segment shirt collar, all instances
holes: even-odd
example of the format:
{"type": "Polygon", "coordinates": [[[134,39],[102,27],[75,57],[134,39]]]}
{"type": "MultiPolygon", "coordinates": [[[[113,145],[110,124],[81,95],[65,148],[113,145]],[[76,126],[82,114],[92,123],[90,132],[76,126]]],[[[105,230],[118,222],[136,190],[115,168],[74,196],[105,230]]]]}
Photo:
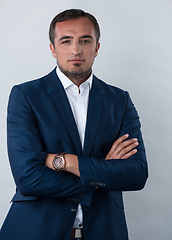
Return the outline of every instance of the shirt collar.
{"type": "MultiPolygon", "coordinates": [[[[56,71],[57,75],[59,78],[65,90],[72,85],[75,85],[66,75],[61,72],[58,66],[57,65],[56,71]]],[[[89,82],[89,90],[91,89],[92,85],[93,77],[93,73],[91,73],[90,77],[84,82],[79,86],[85,85],[83,84],[87,82],[88,84],[89,82]]]]}

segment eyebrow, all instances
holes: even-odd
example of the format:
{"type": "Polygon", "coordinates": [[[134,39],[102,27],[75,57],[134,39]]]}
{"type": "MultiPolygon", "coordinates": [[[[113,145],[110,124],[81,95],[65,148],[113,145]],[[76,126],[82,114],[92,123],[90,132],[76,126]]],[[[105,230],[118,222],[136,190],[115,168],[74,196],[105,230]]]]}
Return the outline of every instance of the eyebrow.
{"type": "Polygon", "coordinates": [[[60,38],[59,41],[66,40],[67,39],[71,39],[73,37],[69,36],[64,36],[60,38]]]}
{"type": "Polygon", "coordinates": [[[80,38],[88,38],[93,39],[93,37],[89,35],[85,35],[80,38]]]}
{"type": "MultiPolygon", "coordinates": [[[[72,36],[64,36],[60,38],[59,41],[70,39],[74,39],[73,38],[72,36]]],[[[88,38],[93,39],[93,37],[89,35],[82,35],[84,36],[80,37],[80,39],[84,38],[88,38]]]]}

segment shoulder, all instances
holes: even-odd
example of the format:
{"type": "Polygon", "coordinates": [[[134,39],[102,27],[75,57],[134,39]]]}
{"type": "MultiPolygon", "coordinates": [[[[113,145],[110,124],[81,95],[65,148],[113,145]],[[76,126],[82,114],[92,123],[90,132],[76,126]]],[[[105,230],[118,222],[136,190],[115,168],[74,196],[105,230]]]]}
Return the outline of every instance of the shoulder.
{"type": "Polygon", "coordinates": [[[41,77],[40,78],[28,81],[22,83],[17,85],[14,85],[12,89],[12,92],[17,91],[21,91],[25,94],[39,94],[39,92],[43,92],[47,91],[47,86],[50,85],[49,83],[52,78],[56,78],[56,83],[57,81],[56,69],[52,69],[54,70],[52,71],[46,75],[41,77]]]}
{"type": "Polygon", "coordinates": [[[101,80],[95,76],[94,75],[93,86],[94,86],[98,88],[102,93],[108,97],[112,97],[110,96],[121,98],[125,98],[129,96],[128,92],[122,89],[112,85],[106,83],[105,81],[101,80]]]}
{"type": "Polygon", "coordinates": [[[32,89],[37,88],[41,86],[42,87],[46,84],[47,84],[49,78],[51,78],[51,76],[56,74],[55,71],[55,69],[52,69],[54,70],[49,73],[37,79],[32,80],[22,83],[18,85],[16,85],[24,90],[32,88],[30,89],[34,90],[32,89]]]}
{"type": "Polygon", "coordinates": [[[8,109],[13,108],[13,109],[18,108],[19,105],[21,110],[21,105],[24,106],[28,106],[28,104],[31,106],[41,105],[43,100],[45,99],[49,99],[50,93],[52,89],[49,83],[51,79],[56,77],[55,81],[57,82],[57,75],[55,75],[55,68],[53,71],[46,75],[40,78],[22,83],[14,86],[12,88],[9,97],[8,105],[8,109]]]}
{"type": "Polygon", "coordinates": [[[113,106],[114,106],[119,109],[124,109],[124,111],[126,111],[130,112],[130,116],[138,117],[135,107],[131,98],[128,92],[124,90],[114,86],[108,84],[101,80],[96,77],[94,77],[94,82],[102,93],[103,93],[106,105],[107,106],[108,104],[109,108],[109,109],[113,106]]]}

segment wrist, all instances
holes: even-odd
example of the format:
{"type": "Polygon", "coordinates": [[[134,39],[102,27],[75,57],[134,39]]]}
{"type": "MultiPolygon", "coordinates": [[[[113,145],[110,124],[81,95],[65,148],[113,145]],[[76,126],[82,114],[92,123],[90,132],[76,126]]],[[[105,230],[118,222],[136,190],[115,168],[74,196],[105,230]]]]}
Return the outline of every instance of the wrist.
{"type": "Polygon", "coordinates": [[[75,175],[80,177],[80,175],[78,163],[78,159],[77,155],[70,154],[66,154],[65,156],[66,162],[66,171],[74,174],[75,175]]]}

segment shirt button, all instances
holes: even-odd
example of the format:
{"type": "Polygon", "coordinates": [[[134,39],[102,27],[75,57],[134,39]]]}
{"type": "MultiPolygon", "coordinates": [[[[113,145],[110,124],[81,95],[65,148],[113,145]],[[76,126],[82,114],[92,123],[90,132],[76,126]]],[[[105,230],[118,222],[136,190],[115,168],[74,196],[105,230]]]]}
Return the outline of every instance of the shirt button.
{"type": "Polygon", "coordinates": [[[76,212],[78,210],[74,209],[71,209],[72,212],[76,212]]]}

